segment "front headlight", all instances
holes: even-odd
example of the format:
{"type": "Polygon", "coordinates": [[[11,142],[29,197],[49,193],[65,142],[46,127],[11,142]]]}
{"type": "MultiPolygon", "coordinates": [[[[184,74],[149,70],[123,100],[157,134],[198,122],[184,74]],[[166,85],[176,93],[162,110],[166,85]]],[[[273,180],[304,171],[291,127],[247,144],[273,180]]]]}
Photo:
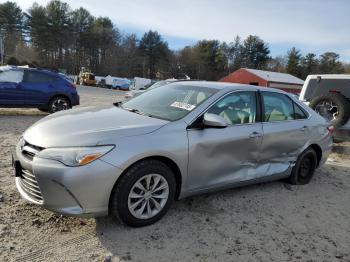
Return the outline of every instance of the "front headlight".
{"type": "Polygon", "coordinates": [[[48,148],[41,151],[35,157],[41,158],[55,160],[60,162],[68,166],[80,166],[85,165],[94,161],[111,151],[115,146],[107,146],[84,147],[60,148],[48,148]]]}

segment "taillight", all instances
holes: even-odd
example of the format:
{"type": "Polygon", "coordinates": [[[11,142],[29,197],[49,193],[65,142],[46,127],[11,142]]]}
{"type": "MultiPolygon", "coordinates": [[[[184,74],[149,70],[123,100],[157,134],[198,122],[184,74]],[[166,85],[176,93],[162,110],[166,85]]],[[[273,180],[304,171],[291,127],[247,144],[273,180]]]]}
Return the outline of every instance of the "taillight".
{"type": "Polygon", "coordinates": [[[327,129],[330,135],[331,134],[334,132],[334,126],[328,126],[327,129]]]}
{"type": "Polygon", "coordinates": [[[73,83],[68,83],[67,86],[71,88],[76,89],[76,85],[73,83]]]}

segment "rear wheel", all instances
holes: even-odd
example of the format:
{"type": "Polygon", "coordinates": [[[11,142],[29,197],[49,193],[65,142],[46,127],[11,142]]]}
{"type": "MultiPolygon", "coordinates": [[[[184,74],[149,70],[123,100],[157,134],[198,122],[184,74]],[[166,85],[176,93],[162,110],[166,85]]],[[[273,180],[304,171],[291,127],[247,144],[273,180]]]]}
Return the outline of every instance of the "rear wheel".
{"type": "Polygon", "coordinates": [[[49,107],[48,111],[51,113],[54,113],[62,110],[66,110],[71,108],[70,101],[66,98],[61,96],[57,96],[53,98],[52,98],[49,103],[49,107]]]}
{"type": "Polygon", "coordinates": [[[308,148],[299,156],[295,165],[292,170],[291,176],[288,178],[288,182],[294,185],[303,185],[309,183],[312,177],[317,166],[317,157],[316,153],[312,148],[308,148]]]}
{"type": "Polygon", "coordinates": [[[329,94],[322,96],[317,97],[313,99],[310,103],[310,107],[313,109],[327,120],[331,122],[335,127],[339,127],[347,123],[350,117],[350,103],[343,95],[336,93],[332,93],[334,94],[329,94]]]}
{"type": "Polygon", "coordinates": [[[164,216],[170,207],[174,199],[175,193],[175,180],[173,172],[162,162],[155,160],[147,160],[138,163],[131,167],[123,176],[114,189],[110,201],[110,212],[113,218],[120,220],[126,224],[137,227],[153,224],[164,216]]]}

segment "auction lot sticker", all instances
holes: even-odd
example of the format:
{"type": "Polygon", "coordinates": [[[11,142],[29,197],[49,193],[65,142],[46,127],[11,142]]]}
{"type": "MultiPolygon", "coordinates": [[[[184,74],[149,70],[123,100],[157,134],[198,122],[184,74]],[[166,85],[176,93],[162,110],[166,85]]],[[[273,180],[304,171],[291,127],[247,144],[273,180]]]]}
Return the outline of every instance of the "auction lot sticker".
{"type": "Polygon", "coordinates": [[[196,107],[193,105],[181,102],[175,102],[170,105],[170,106],[183,109],[189,111],[190,111],[194,108],[196,107]]]}

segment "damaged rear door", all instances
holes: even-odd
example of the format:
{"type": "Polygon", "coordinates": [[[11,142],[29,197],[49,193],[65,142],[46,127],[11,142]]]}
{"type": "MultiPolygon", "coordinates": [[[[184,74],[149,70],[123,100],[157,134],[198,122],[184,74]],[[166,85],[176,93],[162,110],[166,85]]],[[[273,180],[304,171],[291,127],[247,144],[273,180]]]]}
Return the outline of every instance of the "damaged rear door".
{"type": "Polygon", "coordinates": [[[264,137],[262,143],[260,162],[260,169],[267,175],[279,174],[283,176],[288,175],[291,164],[295,162],[298,156],[303,150],[309,136],[310,128],[308,125],[307,116],[301,110],[287,95],[274,92],[265,91],[261,92],[263,109],[263,123],[264,137]],[[295,110],[298,109],[299,113],[295,110]]]}
{"type": "Polygon", "coordinates": [[[224,128],[218,128],[188,129],[189,149],[188,181],[189,191],[200,191],[213,188],[228,187],[235,183],[255,179],[258,175],[256,169],[258,162],[263,133],[262,124],[258,119],[257,95],[255,91],[235,91],[223,97],[206,112],[222,116],[229,125],[224,128]]]}

